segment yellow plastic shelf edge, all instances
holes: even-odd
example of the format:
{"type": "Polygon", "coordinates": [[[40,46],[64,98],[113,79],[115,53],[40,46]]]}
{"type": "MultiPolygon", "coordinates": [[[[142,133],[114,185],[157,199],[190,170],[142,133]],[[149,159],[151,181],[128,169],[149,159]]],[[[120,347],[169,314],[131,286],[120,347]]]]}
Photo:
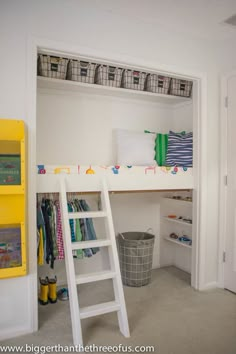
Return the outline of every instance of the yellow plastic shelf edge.
{"type": "Polygon", "coordinates": [[[27,274],[26,238],[26,176],[26,149],[25,145],[26,141],[25,132],[25,125],[22,120],[4,119],[0,119],[0,154],[7,154],[11,155],[15,153],[20,155],[20,163],[21,173],[20,180],[21,184],[17,185],[0,185],[0,199],[1,203],[0,208],[0,229],[6,229],[6,233],[2,232],[2,239],[0,239],[0,243],[2,243],[2,253],[0,252],[0,260],[2,261],[0,271],[0,279],[4,279],[14,277],[23,276],[27,274]],[[19,235],[17,234],[17,248],[20,242],[20,249],[18,247],[16,252],[20,252],[20,256],[21,262],[14,264],[14,256],[10,262],[11,251],[8,250],[8,247],[12,247],[14,252],[14,241],[11,242],[11,236],[14,240],[14,232],[10,231],[12,223],[14,225],[19,225],[20,229],[19,235]],[[4,262],[4,258],[1,257],[5,253],[8,257],[8,263],[4,262]],[[4,249],[4,243],[5,245],[5,252],[4,249]]]}

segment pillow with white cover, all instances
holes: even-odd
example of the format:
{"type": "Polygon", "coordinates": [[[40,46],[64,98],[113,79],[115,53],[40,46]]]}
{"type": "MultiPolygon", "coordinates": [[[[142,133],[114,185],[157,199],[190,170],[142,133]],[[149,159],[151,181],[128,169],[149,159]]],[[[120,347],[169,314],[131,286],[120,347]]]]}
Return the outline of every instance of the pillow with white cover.
{"type": "Polygon", "coordinates": [[[116,140],[117,162],[118,165],[127,165],[125,166],[134,165],[144,165],[142,166],[156,165],[155,156],[155,134],[148,134],[141,132],[137,132],[126,130],[120,129],[115,130],[116,140]]]}

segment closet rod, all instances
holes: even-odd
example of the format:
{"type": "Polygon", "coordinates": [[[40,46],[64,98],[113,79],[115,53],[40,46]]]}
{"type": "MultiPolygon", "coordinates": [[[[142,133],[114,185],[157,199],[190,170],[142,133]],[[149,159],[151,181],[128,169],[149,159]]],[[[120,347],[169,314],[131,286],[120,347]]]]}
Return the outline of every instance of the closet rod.
{"type": "MultiPolygon", "coordinates": [[[[74,196],[83,195],[88,195],[92,194],[93,195],[97,195],[101,193],[98,191],[84,192],[78,191],[80,192],[67,192],[67,194],[76,195],[74,196]]],[[[37,192],[37,195],[48,195],[46,196],[54,194],[55,196],[55,194],[59,195],[59,192],[49,192],[51,193],[45,192],[37,192]]]]}
{"type": "MultiPolygon", "coordinates": [[[[146,190],[115,190],[109,191],[109,194],[122,194],[141,193],[166,192],[189,192],[193,190],[188,188],[189,189],[164,189],[146,190]]],[[[93,191],[89,192],[68,192],[69,194],[77,196],[80,195],[98,195],[101,193],[98,191],[93,191]]],[[[59,194],[59,192],[55,192],[49,193],[45,192],[40,192],[36,194],[39,195],[47,195],[47,196],[55,194],[59,194]]]]}
{"type": "Polygon", "coordinates": [[[191,189],[159,189],[155,190],[125,190],[113,191],[109,191],[110,194],[123,194],[128,193],[126,194],[133,193],[143,193],[160,192],[189,192],[193,190],[191,189]]]}

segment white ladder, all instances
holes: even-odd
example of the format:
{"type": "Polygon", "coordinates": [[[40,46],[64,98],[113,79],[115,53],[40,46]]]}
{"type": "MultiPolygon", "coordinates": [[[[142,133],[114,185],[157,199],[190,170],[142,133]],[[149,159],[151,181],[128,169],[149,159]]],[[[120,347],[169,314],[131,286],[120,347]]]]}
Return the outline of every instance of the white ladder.
{"type": "MultiPolygon", "coordinates": [[[[102,211],[80,212],[68,213],[67,204],[66,183],[66,179],[60,179],[60,200],[65,257],[66,270],[69,294],[70,308],[73,339],[74,345],[83,345],[81,325],[81,319],[116,311],[118,316],[119,327],[122,334],[126,337],[130,337],[127,314],[122,282],[121,277],[117,250],[113,223],[109,195],[105,180],[99,180],[100,186],[97,191],[101,192],[101,203],[102,211]],[[72,251],[82,249],[94,247],[108,247],[110,266],[110,270],[96,272],[80,275],[75,275],[74,261],[72,251]],[[77,285],[107,279],[113,279],[114,294],[115,300],[108,302],[81,308],[80,309],[77,291],[77,285]],[[81,218],[104,218],[106,230],[107,238],[105,239],[77,242],[71,242],[71,236],[69,219],[79,219],[81,218]]],[[[79,183],[76,190],[72,190],[75,192],[80,192],[79,183]]]]}

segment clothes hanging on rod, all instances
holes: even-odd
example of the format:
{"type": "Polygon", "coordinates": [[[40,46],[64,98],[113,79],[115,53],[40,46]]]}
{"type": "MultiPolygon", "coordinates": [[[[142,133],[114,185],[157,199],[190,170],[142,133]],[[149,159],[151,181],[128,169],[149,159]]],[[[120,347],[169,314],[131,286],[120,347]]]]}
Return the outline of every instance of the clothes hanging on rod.
{"type": "MultiPolygon", "coordinates": [[[[92,220],[91,218],[84,218],[86,219],[81,219],[75,220],[75,221],[70,219],[71,232],[76,241],[78,241],[97,240],[96,235],[92,220]],[[76,228],[78,223],[80,227],[76,228]],[[77,224],[75,223],[78,222],[77,224]]],[[[75,198],[68,202],[68,211],[71,212],[77,212],[90,211],[90,207],[84,199],[78,200],[80,199],[75,198]]],[[[85,249],[83,250],[86,256],[89,257],[95,254],[99,251],[99,248],[93,248],[89,249],[85,249]]]]}
{"type": "Polygon", "coordinates": [[[62,226],[61,215],[60,204],[58,200],[56,200],[55,203],[57,216],[56,221],[56,228],[57,236],[58,254],[58,259],[60,260],[64,259],[64,248],[63,239],[62,226]]]}
{"type": "Polygon", "coordinates": [[[43,199],[40,207],[41,209],[44,221],[46,233],[45,234],[45,242],[46,250],[45,259],[47,264],[51,263],[50,264],[50,268],[54,268],[54,262],[58,254],[56,240],[55,223],[54,221],[55,217],[53,207],[53,201],[49,199],[43,199]]]}
{"type": "MultiPolygon", "coordinates": [[[[54,268],[54,263],[56,259],[64,259],[64,250],[61,217],[60,204],[58,200],[58,194],[56,200],[53,194],[47,195],[49,194],[44,195],[40,194],[37,199],[37,226],[38,234],[37,232],[38,242],[38,265],[44,265],[44,259],[48,265],[49,263],[51,268],[54,268]]],[[[96,234],[91,217],[82,219],[69,219],[72,242],[79,242],[87,240],[96,240],[96,234]]],[[[67,204],[68,206],[68,212],[77,212],[90,211],[90,208],[86,201],[71,197],[67,204]]],[[[73,251],[73,257],[80,259],[84,257],[90,257],[98,252],[99,248],[86,249],[73,251]]]]}

